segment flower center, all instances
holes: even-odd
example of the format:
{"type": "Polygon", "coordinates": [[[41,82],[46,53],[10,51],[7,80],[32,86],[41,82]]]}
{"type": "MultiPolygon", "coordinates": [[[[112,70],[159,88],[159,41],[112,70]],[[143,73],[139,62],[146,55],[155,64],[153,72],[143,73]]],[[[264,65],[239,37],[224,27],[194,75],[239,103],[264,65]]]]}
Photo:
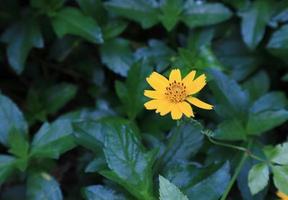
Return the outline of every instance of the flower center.
{"type": "Polygon", "coordinates": [[[170,83],[169,86],[166,87],[165,95],[168,100],[173,103],[178,103],[184,101],[187,95],[186,92],[186,87],[183,83],[174,81],[175,82],[170,83]]]}

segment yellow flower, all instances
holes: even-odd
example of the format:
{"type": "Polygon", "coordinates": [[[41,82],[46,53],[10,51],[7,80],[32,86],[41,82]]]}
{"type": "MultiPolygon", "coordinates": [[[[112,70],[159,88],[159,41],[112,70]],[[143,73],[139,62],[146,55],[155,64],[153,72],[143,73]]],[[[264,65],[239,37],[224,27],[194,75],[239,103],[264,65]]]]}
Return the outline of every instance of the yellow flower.
{"type": "Polygon", "coordinates": [[[275,194],[278,194],[276,195],[282,199],[280,200],[288,200],[288,195],[287,195],[282,192],[279,191],[275,194]]]}
{"type": "Polygon", "coordinates": [[[196,71],[191,71],[186,77],[182,79],[180,69],[175,69],[170,72],[169,79],[154,71],[146,80],[151,86],[155,90],[145,90],[144,95],[152,99],[144,104],[145,108],[149,110],[156,110],[156,113],[160,113],[161,117],[171,112],[172,119],[177,120],[181,118],[183,114],[189,117],[195,117],[190,104],[192,104],[200,108],[209,110],[213,108],[213,106],[204,102],[193,96],[195,94],[199,92],[206,84],[206,76],[203,74],[194,80],[196,71]]]}

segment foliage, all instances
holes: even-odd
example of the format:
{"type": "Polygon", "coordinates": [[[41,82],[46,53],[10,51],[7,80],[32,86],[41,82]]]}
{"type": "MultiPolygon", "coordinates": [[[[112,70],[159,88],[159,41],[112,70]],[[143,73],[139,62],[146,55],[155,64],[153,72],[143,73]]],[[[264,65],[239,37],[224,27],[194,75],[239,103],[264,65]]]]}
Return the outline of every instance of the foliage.
{"type": "Polygon", "coordinates": [[[0,199],[7,200],[21,199],[36,200],[86,199],[91,200],[162,200],[193,199],[202,200],[233,199],[255,200],[274,199],[276,190],[288,194],[288,141],[288,102],[287,98],[288,62],[288,1],[241,0],[237,1],[221,0],[31,0],[2,0],[0,7],[0,26],[2,31],[0,37],[0,199]],[[176,122],[168,115],[163,117],[143,108],[148,99],[144,95],[144,90],[149,88],[146,79],[154,70],[166,76],[175,68],[180,69],[183,77],[193,70],[197,71],[196,77],[204,73],[207,77],[207,87],[196,96],[214,105],[214,109],[210,111],[193,108],[195,119],[184,118],[176,122]]]}

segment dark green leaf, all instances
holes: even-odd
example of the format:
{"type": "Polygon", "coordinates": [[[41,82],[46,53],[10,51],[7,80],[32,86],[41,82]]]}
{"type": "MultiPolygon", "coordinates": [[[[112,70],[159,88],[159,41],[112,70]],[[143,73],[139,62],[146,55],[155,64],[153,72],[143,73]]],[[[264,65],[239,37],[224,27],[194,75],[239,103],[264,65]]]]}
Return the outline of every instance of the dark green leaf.
{"type": "Polygon", "coordinates": [[[185,5],[184,7],[184,11],[182,19],[186,25],[190,27],[191,28],[195,27],[211,25],[219,23],[224,21],[230,18],[232,15],[231,11],[221,3],[206,3],[202,2],[198,3],[193,0],[188,0],[185,5]]]}
{"type": "Polygon", "coordinates": [[[40,173],[38,173],[30,174],[28,178],[27,187],[27,200],[38,200],[42,199],[49,200],[62,200],[63,198],[62,193],[60,189],[59,184],[53,177],[48,174],[44,172],[40,173]]]}
{"type": "Polygon", "coordinates": [[[125,187],[129,192],[139,199],[152,199],[152,165],[154,161],[154,152],[150,152],[148,153],[144,152],[143,147],[140,142],[139,138],[139,134],[135,127],[131,125],[128,121],[120,119],[111,119],[103,121],[106,127],[105,136],[104,152],[108,166],[111,171],[102,171],[101,174],[125,187]]]}
{"type": "Polygon", "coordinates": [[[160,11],[161,9],[161,14],[159,17],[159,18],[164,26],[168,31],[172,30],[177,23],[180,18],[181,13],[183,8],[183,0],[164,0],[161,2],[160,11]]]}
{"type": "Polygon", "coordinates": [[[51,124],[47,123],[43,124],[39,131],[36,134],[32,142],[31,149],[31,156],[40,157],[56,158],[56,159],[63,153],[71,149],[75,146],[73,136],[72,137],[73,130],[71,124],[71,122],[67,120],[58,120],[51,124]]]}
{"type": "Polygon", "coordinates": [[[188,198],[172,183],[168,180],[161,176],[159,176],[159,183],[160,187],[159,190],[160,196],[160,200],[188,200],[188,198]]]}
{"type": "Polygon", "coordinates": [[[32,8],[33,7],[44,11],[45,12],[49,13],[48,14],[62,7],[66,0],[30,0],[30,4],[32,8]]]}
{"type": "Polygon", "coordinates": [[[126,28],[128,24],[126,23],[128,22],[121,21],[117,20],[119,21],[111,21],[106,25],[103,27],[103,35],[105,40],[113,38],[117,36],[123,32],[126,28]]]}
{"type": "Polygon", "coordinates": [[[215,107],[216,112],[218,112],[220,116],[225,116],[225,118],[230,118],[231,117],[235,118],[236,116],[240,118],[241,119],[245,118],[247,114],[249,106],[249,97],[247,92],[242,90],[242,89],[237,83],[235,80],[229,78],[221,72],[217,70],[211,70],[211,74],[213,77],[214,82],[209,84],[215,97],[217,101],[217,103],[215,107]]]}
{"type": "Polygon", "coordinates": [[[0,185],[2,184],[15,168],[16,159],[14,157],[6,155],[0,154],[0,185]]]}
{"type": "Polygon", "coordinates": [[[109,11],[115,12],[117,14],[121,16],[123,16],[131,20],[141,23],[142,27],[144,28],[148,28],[154,25],[158,22],[158,4],[159,3],[154,0],[136,0],[138,1],[132,0],[109,0],[105,4],[109,11]]]}
{"type": "Polygon", "coordinates": [[[8,145],[8,140],[10,131],[15,130],[15,129],[20,132],[18,133],[25,134],[27,133],[27,125],[22,113],[19,109],[16,104],[12,102],[9,98],[0,93],[0,122],[1,120],[0,127],[0,142],[4,145],[8,145]]]}
{"type": "Polygon", "coordinates": [[[117,80],[115,84],[116,92],[122,103],[126,112],[130,119],[134,119],[137,115],[143,108],[143,104],[144,104],[146,99],[143,93],[144,90],[147,86],[145,79],[151,72],[151,68],[150,68],[145,65],[140,63],[135,63],[131,68],[128,73],[128,76],[125,83],[118,81],[117,80]]]}
{"type": "Polygon", "coordinates": [[[230,180],[230,175],[229,173],[230,167],[228,163],[227,163],[222,166],[222,167],[212,174],[207,178],[188,188],[184,191],[190,199],[205,200],[217,200],[222,195],[226,188],[230,180]]]}
{"type": "Polygon", "coordinates": [[[264,189],[267,185],[269,180],[269,167],[267,164],[263,163],[259,163],[259,164],[254,165],[249,172],[248,179],[248,183],[250,190],[253,196],[259,192],[264,189]]]}
{"type": "Polygon", "coordinates": [[[266,26],[271,16],[273,6],[272,1],[269,0],[265,1],[259,0],[255,0],[252,4],[248,9],[240,13],[241,18],[242,16],[241,31],[243,39],[247,46],[251,49],[255,49],[264,36],[266,26]]]}
{"type": "Polygon", "coordinates": [[[183,123],[179,126],[175,127],[170,133],[169,141],[168,141],[166,153],[163,158],[164,166],[166,165],[170,166],[176,163],[188,162],[190,158],[196,154],[199,150],[201,147],[203,143],[203,135],[201,132],[203,127],[199,123],[195,122],[186,122],[188,123],[183,123]]]}
{"type": "Polygon", "coordinates": [[[225,120],[218,125],[213,136],[219,139],[229,140],[233,141],[234,140],[246,140],[246,135],[247,135],[244,124],[239,120],[237,119],[228,119],[230,120],[225,120]]]}
{"type": "Polygon", "coordinates": [[[282,165],[288,165],[288,156],[287,158],[288,150],[288,143],[286,142],[287,143],[280,144],[275,147],[271,148],[265,148],[264,152],[265,152],[266,155],[271,162],[276,163],[282,165]]]}
{"type": "Polygon", "coordinates": [[[14,128],[12,128],[9,133],[9,139],[8,137],[9,147],[10,147],[9,152],[18,157],[23,158],[27,158],[29,149],[29,144],[27,140],[23,134],[18,130],[14,128]]]}
{"type": "Polygon", "coordinates": [[[40,29],[38,24],[34,18],[30,17],[29,19],[25,19],[18,22],[18,23],[14,24],[7,29],[2,35],[1,40],[8,44],[7,49],[7,54],[9,63],[13,69],[17,74],[21,74],[24,69],[25,64],[29,53],[32,48],[35,47],[39,48],[43,48],[44,43],[40,29]]]}
{"type": "Polygon", "coordinates": [[[82,37],[91,42],[96,43],[102,43],[103,39],[101,30],[96,21],[92,18],[83,14],[79,9],[71,7],[65,7],[52,16],[52,23],[54,30],[58,36],[58,37],[62,37],[67,34],[70,34],[82,37]]]}
{"type": "Polygon", "coordinates": [[[106,21],[106,15],[102,0],[76,0],[80,7],[84,12],[86,15],[91,16],[97,20],[100,24],[106,21]]]}
{"type": "Polygon", "coordinates": [[[119,38],[117,39],[108,41],[104,43],[105,44],[101,46],[101,58],[103,63],[107,65],[109,69],[118,74],[123,76],[127,76],[127,74],[133,62],[133,57],[129,42],[130,41],[119,38]]]}
{"type": "Polygon", "coordinates": [[[288,194],[288,186],[287,188],[288,182],[288,166],[273,166],[272,170],[273,172],[273,177],[274,183],[277,189],[282,192],[286,194],[288,194]]]}
{"type": "Polygon", "coordinates": [[[249,115],[248,123],[247,126],[247,130],[248,134],[253,135],[258,135],[262,133],[270,130],[282,124],[288,120],[288,111],[283,109],[275,111],[266,111],[258,113],[253,113],[249,115]]]}
{"type": "Polygon", "coordinates": [[[287,56],[288,48],[288,25],[285,25],[281,27],[281,28],[274,32],[267,46],[268,50],[274,55],[279,57],[285,61],[286,62],[288,62],[287,56]]]}
{"type": "Polygon", "coordinates": [[[104,186],[100,185],[96,185],[92,186],[89,186],[84,189],[84,194],[87,200],[125,200],[126,198],[122,195],[118,194],[113,190],[104,186]]]}

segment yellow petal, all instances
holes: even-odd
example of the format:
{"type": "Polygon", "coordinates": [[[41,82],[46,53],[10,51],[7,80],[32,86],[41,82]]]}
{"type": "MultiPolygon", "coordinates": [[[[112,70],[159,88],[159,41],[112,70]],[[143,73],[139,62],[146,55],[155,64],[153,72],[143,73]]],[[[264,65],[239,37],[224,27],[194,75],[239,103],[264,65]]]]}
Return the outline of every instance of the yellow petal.
{"type": "Polygon", "coordinates": [[[162,93],[158,90],[145,90],[144,93],[145,96],[153,99],[164,99],[165,97],[163,93],[162,93]]]}
{"type": "Polygon", "coordinates": [[[162,102],[162,100],[157,100],[159,99],[155,100],[151,100],[145,103],[144,105],[146,109],[150,110],[157,109],[162,102]]]}
{"type": "Polygon", "coordinates": [[[188,75],[187,74],[183,80],[183,82],[188,89],[193,83],[193,82],[196,72],[194,69],[193,71],[191,71],[188,75]]]}
{"type": "Polygon", "coordinates": [[[171,107],[171,115],[173,120],[178,120],[182,117],[182,113],[177,105],[176,104],[172,106],[171,107]]]}
{"type": "Polygon", "coordinates": [[[179,69],[173,69],[170,73],[169,78],[169,82],[175,82],[173,81],[180,82],[182,80],[181,75],[181,73],[179,69]]]}
{"type": "Polygon", "coordinates": [[[190,95],[194,94],[200,91],[206,84],[206,78],[205,74],[203,74],[197,78],[193,81],[191,85],[186,85],[187,89],[187,94],[190,95]]]}
{"type": "Polygon", "coordinates": [[[278,197],[279,197],[283,200],[288,200],[288,195],[287,195],[284,193],[279,191],[276,193],[278,197]]]}
{"type": "Polygon", "coordinates": [[[156,72],[153,72],[150,76],[146,78],[147,81],[151,86],[153,88],[156,90],[161,90],[168,86],[169,84],[169,82],[167,78],[160,74],[156,72]]]}
{"type": "Polygon", "coordinates": [[[169,113],[170,111],[171,113],[171,108],[172,104],[167,101],[163,101],[161,105],[159,105],[158,109],[156,111],[158,114],[159,112],[161,116],[163,116],[169,113]]]}
{"type": "Polygon", "coordinates": [[[186,100],[192,104],[200,108],[209,110],[213,109],[213,106],[209,104],[202,101],[195,97],[188,97],[186,100]]]}
{"type": "Polygon", "coordinates": [[[182,102],[178,104],[177,104],[181,112],[182,112],[188,117],[192,117],[190,116],[194,117],[194,113],[193,113],[191,105],[186,102],[182,102]]]}

